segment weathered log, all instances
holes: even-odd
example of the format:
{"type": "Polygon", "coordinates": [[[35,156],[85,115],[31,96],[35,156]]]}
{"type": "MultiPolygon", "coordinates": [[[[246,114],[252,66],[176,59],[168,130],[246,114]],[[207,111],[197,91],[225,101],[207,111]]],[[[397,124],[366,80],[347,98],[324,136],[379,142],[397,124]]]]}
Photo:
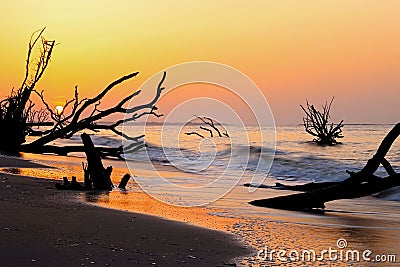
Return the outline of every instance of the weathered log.
{"type": "Polygon", "coordinates": [[[121,178],[120,185],[119,183],[118,188],[123,189],[125,189],[128,182],[131,176],[129,175],[131,174],[126,174],[121,178]]]}
{"type": "Polygon", "coordinates": [[[304,193],[252,201],[249,203],[256,206],[294,210],[321,209],[325,208],[325,203],[333,200],[342,199],[349,199],[367,196],[389,189],[393,187],[400,186],[400,174],[395,172],[385,157],[391,146],[396,139],[400,134],[400,124],[398,122],[383,140],[374,156],[369,160],[362,170],[356,173],[347,171],[351,177],[335,185],[320,189],[317,189],[304,193]],[[373,175],[381,163],[390,176],[383,178],[373,175]]]}
{"type": "Polygon", "coordinates": [[[92,180],[93,188],[97,190],[111,190],[113,186],[110,178],[111,176],[112,168],[111,166],[106,169],[103,165],[101,160],[100,153],[96,150],[92,141],[89,135],[84,132],[81,136],[82,141],[84,145],[86,157],[87,157],[87,168],[84,175],[88,175],[88,179],[92,180]]]}
{"type": "Polygon", "coordinates": [[[326,188],[335,185],[336,185],[340,182],[316,182],[318,183],[310,182],[312,183],[308,183],[299,185],[287,185],[279,183],[277,183],[273,186],[270,186],[262,184],[258,185],[249,183],[245,183],[244,186],[246,187],[267,188],[278,190],[282,190],[301,191],[306,192],[312,190],[326,188]]]}
{"type": "MultiPolygon", "coordinates": [[[[77,152],[85,152],[85,147],[81,145],[61,146],[48,145],[42,146],[34,146],[29,144],[27,145],[21,145],[19,151],[27,153],[35,153],[46,154],[46,153],[59,155],[62,156],[66,156],[70,153],[77,152]]],[[[101,158],[108,157],[115,157],[120,159],[122,154],[124,153],[124,149],[121,145],[120,147],[94,147],[100,154],[101,158]]],[[[139,149],[143,147],[142,143],[138,143],[137,148],[139,149]]],[[[136,150],[136,146],[134,149],[136,150]]]]}

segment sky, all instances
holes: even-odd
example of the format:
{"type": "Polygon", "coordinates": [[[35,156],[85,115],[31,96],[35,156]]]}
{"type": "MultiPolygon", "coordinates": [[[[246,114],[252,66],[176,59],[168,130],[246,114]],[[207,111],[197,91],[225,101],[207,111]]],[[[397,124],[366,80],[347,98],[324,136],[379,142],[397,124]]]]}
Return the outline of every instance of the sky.
{"type": "MultiPolygon", "coordinates": [[[[24,75],[24,64],[29,36],[36,30],[46,26],[45,36],[58,42],[52,60],[37,89],[45,91],[46,99],[55,106],[72,97],[74,86],[78,84],[81,96],[92,97],[112,81],[128,73],[139,71],[139,76],[116,90],[102,105],[110,105],[136,88],[153,75],[173,65],[193,61],[214,61],[234,67],[253,80],[263,93],[269,104],[277,124],[294,124],[302,122],[302,112],[299,106],[307,99],[318,107],[335,96],[331,117],[335,120],[344,119],[345,123],[396,123],[400,121],[398,101],[400,97],[400,2],[395,0],[375,1],[364,0],[312,1],[283,0],[279,1],[111,1],[77,1],[14,0],[0,2],[0,30],[1,34],[0,65],[0,97],[5,97],[12,87],[19,87],[24,75]]],[[[199,84],[197,92],[193,86],[164,98],[159,107],[161,111],[171,110],[180,101],[201,95],[215,97],[216,93],[209,88],[202,90],[199,84]]],[[[231,96],[226,96],[225,103],[241,107],[231,96]]],[[[243,107],[243,113],[252,112],[243,107]]]]}

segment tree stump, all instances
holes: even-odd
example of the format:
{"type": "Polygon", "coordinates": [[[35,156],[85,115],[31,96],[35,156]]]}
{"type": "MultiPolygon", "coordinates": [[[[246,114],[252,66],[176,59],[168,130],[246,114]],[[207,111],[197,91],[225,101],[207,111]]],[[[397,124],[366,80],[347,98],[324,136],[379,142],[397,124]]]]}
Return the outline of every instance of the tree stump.
{"type": "Polygon", "coordinates": [[[89,182],[91,182],[94,189],[99,190],[112,190],[113,186],[110,177],[111,177],[112,167],[104,168],[101,160],[100,153],[96,150],[92,141],[89,135],[84,132],[81,136],[82,141],[84,145],[84,149],[87,159],[87,165],[84,169],[85,181],[85,187],[90,188],[89,182]]]}

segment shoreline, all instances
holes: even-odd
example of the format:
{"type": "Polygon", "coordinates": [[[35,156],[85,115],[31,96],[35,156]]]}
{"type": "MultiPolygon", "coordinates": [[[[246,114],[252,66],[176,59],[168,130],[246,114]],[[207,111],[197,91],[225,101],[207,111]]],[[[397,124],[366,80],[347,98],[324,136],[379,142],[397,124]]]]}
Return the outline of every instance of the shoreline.
{"type": "MultiPolygon", "coordinates": [[[[117,210],[94,206],[79,200],[80,193],[56,190],[54,186],[56,180],[19,176],[0,172],[1,201],[0,210],[3,215],[0,227],[3,236],[0,240],[0,249],[3,255],[2,260],[2,266],[18,266],[36,263],[43,265],[101,265],[106,266],[110,265],[125,266],[137,264],[149,266],[169,266],[173,265],[188,266],[224,266],[224,264],[234,264],[237,257],[249,255],[252,251],[241,243],[231,234],[145,214],[117,210]]],[[[17,167],[27,167],[21,166],[24,162],[31,167],[37,163],[20,160],[17,167]]]]}

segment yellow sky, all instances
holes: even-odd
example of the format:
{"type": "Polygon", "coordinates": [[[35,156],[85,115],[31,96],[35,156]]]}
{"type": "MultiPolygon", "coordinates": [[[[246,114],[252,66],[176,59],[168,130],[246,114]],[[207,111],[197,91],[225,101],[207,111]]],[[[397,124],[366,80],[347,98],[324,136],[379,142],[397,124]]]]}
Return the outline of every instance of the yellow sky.
{"type": "Polygon", "coordinates": [[[349,122],[382,123],[400,121],[399,110],[397,102],[400,97],[400,1],[351,1],[195,1],[71,1],[15,0],[0,3],[0,30],[1,34],[0,67],[0,97],[6,96],[12,86],[18,86],[22,79],[27,42],[31,33],[44,26],[48,27],[45,36],[60,43],[56,48],[51,65],[39,85],[51,103],[55,103],[71,96],[74,86],[79,85],[81,96],[92,96],[109,82],[129,72],[140,71],[140,77],[118,91],[113,99],[126,94],[129,88],[136,88],[146,79],[165,68],[180,63],[199,60],[220,62],[235,67],[253,79],[261,89],[269,102],[277,123],[300,123],[302,115],[298,105],[305,102],[305,97],[318,105],[335,95],[334,116],[349,122]]]}

